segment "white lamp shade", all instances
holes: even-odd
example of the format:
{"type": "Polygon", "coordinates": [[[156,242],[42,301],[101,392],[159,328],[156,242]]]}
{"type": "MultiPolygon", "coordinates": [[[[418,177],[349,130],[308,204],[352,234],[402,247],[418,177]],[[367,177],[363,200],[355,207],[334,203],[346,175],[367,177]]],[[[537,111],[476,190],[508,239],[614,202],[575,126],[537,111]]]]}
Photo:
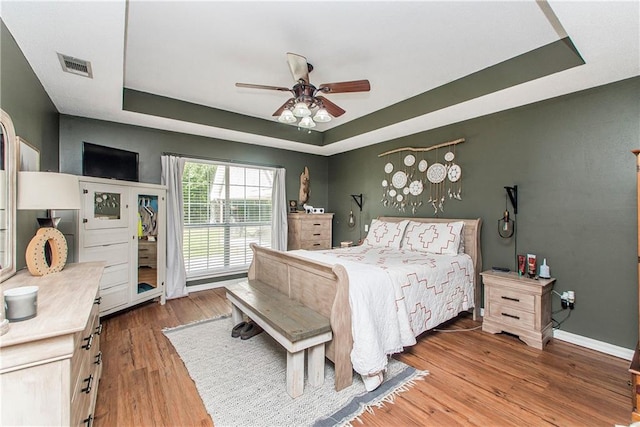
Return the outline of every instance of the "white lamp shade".
{"type": "Polygon", "coordinates": [[[281,114],[278,119],[279,122],[286,123],[293,123],[297,120],[293,114],[290,109],[285,109],[281,114]]]}
{"type": "Polygon", "coordinates": [[[320,123],[325,123],[330,121],[331,117],[325,108],[320,108],[316,113],[313,118],[314,121],[320,123]]]}
{"type": "Polygon", "coordinates": [[[315,122],[309,116],[305,116],[307,117],[302,118],[300,122],[299,121],[299,126],[302,128],[312,128],[316,126],[315,122]]]}
{"type": "Polygon", "coordinates": [[[299,102],[295,104],[293,112],[293,115],[297,117],[306,117],[311,115],[311,112],[306,104],[302,102],[299,102]]]}
{"type": "Polygon", "coordinates": [[[78,177],[74,175],[51,172],[34,172],[20,171],[18,175],[17,209],[21,210],[80,209],[81,205],[79,184],[78,177]]]}

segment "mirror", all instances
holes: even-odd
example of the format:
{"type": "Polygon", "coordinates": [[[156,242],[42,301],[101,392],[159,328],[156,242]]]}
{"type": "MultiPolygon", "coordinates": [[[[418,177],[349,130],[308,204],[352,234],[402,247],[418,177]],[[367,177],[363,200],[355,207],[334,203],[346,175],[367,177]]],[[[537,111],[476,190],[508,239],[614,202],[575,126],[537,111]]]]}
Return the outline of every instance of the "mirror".
{"type": "Polygon", "coordinates": [[[16,251],[16,226],[15,222],[16,202],[17,162],[16,158],[17,152],[17,145],[15,131],[11,118],[4,110],[0,109],[0,207],[0,283],[15,274],[16,268],[15,249],[16,251]]]}

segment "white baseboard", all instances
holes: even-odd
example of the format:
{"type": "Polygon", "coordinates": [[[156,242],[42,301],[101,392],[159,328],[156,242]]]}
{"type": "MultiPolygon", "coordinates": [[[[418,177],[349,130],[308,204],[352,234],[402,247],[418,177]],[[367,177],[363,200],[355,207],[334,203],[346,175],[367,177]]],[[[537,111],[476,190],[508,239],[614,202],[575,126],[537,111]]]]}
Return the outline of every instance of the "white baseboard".
{"type": "Polygon", "coordinates": [[[245,277],[242,277],[223,281],[201,284],[187,287],[189,293],[202,291],[207,290],[224,287],[231,284],[237,283],[242,281],[246,281],[248,279],[245,277]]]}
{"type": "Polygon", "coordinates": [[[622,347],[575,334],[562,330],[554,329],[553,334],[554,339],[556,339],[567,342],[584,347],[610,355],[631,361],[634,354],[634,350],[622,347]]]}
{"type": "MultiPolygon", "coordinates": [[[[631,361],[634,355],[634,350],[625,348],[572,333],[554,328],[553,333],[554,339],[556,339],[574,344],[583,347],[617,357],[631,361]]],[[[481,316],[484,316],[484,308],[481,308],[481,316]]]]}

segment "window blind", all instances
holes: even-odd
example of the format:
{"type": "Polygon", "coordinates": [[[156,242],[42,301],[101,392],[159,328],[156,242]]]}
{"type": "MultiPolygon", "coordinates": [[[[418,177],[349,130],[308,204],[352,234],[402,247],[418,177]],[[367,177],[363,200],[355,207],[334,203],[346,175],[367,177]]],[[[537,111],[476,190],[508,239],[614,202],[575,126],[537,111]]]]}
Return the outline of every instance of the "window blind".
{"type": "Polygon", "coordinates": [[[183,176],[184,225],[183,249],[186,269],[188,279],[218,276],[247,271],[252,259],[252,252],[248,244],[253,243],[267,247],[271,247],[272,196],[274,173],[271,169],[211,162],[187,161],[183,176]]]}

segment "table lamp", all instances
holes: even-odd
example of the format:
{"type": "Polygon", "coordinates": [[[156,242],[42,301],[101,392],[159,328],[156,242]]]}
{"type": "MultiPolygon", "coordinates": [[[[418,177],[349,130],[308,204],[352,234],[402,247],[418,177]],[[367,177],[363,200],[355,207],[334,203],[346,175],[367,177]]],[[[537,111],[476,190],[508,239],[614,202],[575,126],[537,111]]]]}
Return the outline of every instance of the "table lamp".
{"type": "Polygon", "coordinates": [[[55,209],[64,210],[68,209],[79,210],[81,205],[78,176],[53,172],[32,172],[20,171],[18,177],[17,210],[47,210],[47,218],[37,218],[40,228],[27,246],[25,258],[29,272],[35,276],[40,276],[61,271],[66,263],[68,249],[66,239],[56,227],[60,219],[51,217],[51,210],[55,209]]]}

